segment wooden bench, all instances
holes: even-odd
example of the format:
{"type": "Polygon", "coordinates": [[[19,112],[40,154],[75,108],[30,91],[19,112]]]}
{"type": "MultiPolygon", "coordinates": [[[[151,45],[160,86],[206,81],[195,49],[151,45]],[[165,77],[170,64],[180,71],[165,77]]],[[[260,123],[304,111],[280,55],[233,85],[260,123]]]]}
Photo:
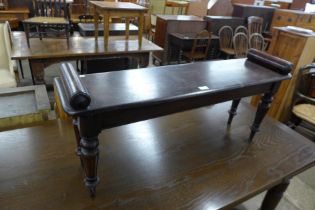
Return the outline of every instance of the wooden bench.
{"type": "Polygon", "coordinates": [[[257,134],[251,145],[244,140],[248,138],[248,127],[255,115],[255,110],[246,103],[241,103],[238,112],[230,129],[226,129],[226,114],[230,107],[230,103],[224,103],[114,128],[100,134],[100,160],[99,175],[103,178],[98,187],[98,193],[96,199],[90,199],[82,185],[83,174],[78,160],[74,154],[74,135],[71,123],[67,121],[49,121],[41,126],[4,132],[0,132],[0,195],[1,207],[5,209],[21,209],[25,208],[44,209],[48,206],[54,209],[85,209],[94,208],[139,210],[144,209],[156,210],[165,209],[229,209],[270,188],[261,210],[272,210],[280,199],[289,179],[315,164],[315,145],[288,127],[267,117],[260,128],[264,131],[257,134]]]}
{"type": "Polygon", "coordinates": [[[290,79],[291,75],[292,64],[288,62],[259,51],[251,49],[248,54],[248,59],[237,59],[225,61],[205,62],[198,62],[192,64],[154,68],[141,69],[85,75],[79,77],[77,72],[69,62],[61,65],[61,77],[55,79],[55,85],[64,111],[74,119],[74,128],[76,133],[77,149],[86,173],[85,184],[90,190],[92,196],[95,195],[96,184],[100,181],[97,172],[99,149],[99,143],[98,136],[102,130],[123,125],[200,107],[227,101],[233,100],[227,121],[230,126],[241,98],[262,93],[263,96],[247,138],[248,142],[252,141],[269,107],[273,97],[282,81],[290,79]]]}

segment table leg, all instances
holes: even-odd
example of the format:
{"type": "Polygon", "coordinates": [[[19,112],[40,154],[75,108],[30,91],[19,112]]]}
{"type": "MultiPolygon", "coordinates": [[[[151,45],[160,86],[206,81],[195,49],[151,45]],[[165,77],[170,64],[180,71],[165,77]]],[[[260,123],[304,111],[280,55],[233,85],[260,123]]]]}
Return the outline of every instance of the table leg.
{"type": "Polygon", "coordinates": [[[31,59],[30,61],[29,59],[29,64],[31,72],[31,74],[34,86],[36,84],[45,84],[44,77],[44,71],[45,65],[43,61],[39,60],[35,60],[31,59]]]}
{"type": "Polygon", "coordinates": [[[149,53],[145,53],[138,56],[139,65],[139,68],[146,68],[149,64],[149,58],[150,54],[149,53]]]}
{"type": "Polygon", "coordinates": [[[232,104],[230,110],[228,111],[229,115],[229,118],[227,123],[229,127],[230,126],[234,117],[237,113],[237,109],[239,104],[241,100],[242,99],[236,99],[232,101],[232,104]]]}
{"type": "Polygon", "coordinates": [[[144,28],[144,13],[141,12],[139,16],[139,27],[138,36],[139,48],[141,48],[142,44],[142,35],[144,28]]]}
{"type": "Polygon", "coordinates": [[[24,73],[23,69],[22,62],[21,60],[18,60],[19,65],[21,73],[22,79],[24,79],[24,73]]]}
{"type": "Polygon", "coordinates": [[[97,171],[99,156],[99,151],[98,147],[99,145],[98,134],[101,132],[96,128],[95,124],[95,120],[94,122],[93,119],[86,117],[80,117],[78,123],[79,121],[79,128],[81,138],[80,143],[81,156],[80,156],[83,163],[83,167],[85,172],[85,176],[84,181],[87,188],[89,189],[91,197],[95,197],[95,193],[96,187],[99,181],[99,177],[97,175],[97,171]]]}
{"type": "Polygon", "coordinates": [[[104,12],[104,46],[106,51],[108,48],[109,31],[109,14],[108,12],[104,12]]]}
{"type": "Polygon", "coordinates": [[[96,7],[97,6],[93,5],[94,11],[94,22],[95,36],[95,41],[99,40],[98,39],[98,29],[99,15],[96,9],[96,7]]]}
{"type": "Polygon", "coordinates": [[[285,180],[285,181],[268,190],[267,194],[266,194],[261,206],[260,210],[274,210],[277,206],[283,196],[283,195],[285,191],[289,185],[290,180],[285,180]]]}
{"type": "Polygon", "coordinates": [[[30,40],[29,42],[30,35],[29,37],[30,33],[29,35],[30,31],[29,24],[24,24],[24,28],[27,42],[28,48],[30,48],[30,40]]]}
{"type": "Polygon", "coordinates": [[[270,91],[264,94],[258,106],[255,118],[253,123],[250,129],[251,129],[251,132],[249,137],[249,141],[250,143],[253,139],[255,134],[259,131],[259,127],[261,123],[268,111],[273,100],[273,95],[275,94],[279,87],[280,83],[277,83],[273,84],[270,91]]]}
{"type": "Polygon", "coordinates": [[[125,18],[126,24],[125,22],[126,26],[126,40],[130,39],[129,38],[129,32],[130,18],[128,17],[125,18]]]}

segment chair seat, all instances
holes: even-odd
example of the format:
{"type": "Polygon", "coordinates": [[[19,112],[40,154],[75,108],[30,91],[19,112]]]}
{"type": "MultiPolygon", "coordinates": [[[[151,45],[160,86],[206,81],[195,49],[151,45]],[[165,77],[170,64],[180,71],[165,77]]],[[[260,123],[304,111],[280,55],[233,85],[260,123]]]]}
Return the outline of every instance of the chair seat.
{"type": "Polygon", "coordinates": [[[229,55],[235,55],[234,49],[228,48],[222,48],[219,50],[229,55]]]}
{"type": "Polygon", "coordinates": [[[58,24],[62,25],[66,25],[69,24],[69,21],[62,17],[49,17],[41,16],[38,16],[34,17],[27,19],[23,21],[24,23],[35,24],[54,24],[58,25],[58,24]]]}
{"type": "Polygon", "coordinates": [[[0,69],[0,88],[6,88],[15,87],[17,86],[16,81],[14,75],[12,75],[9,71],[9,70],[4,69],[0,69]]]}
{"type": "Polygon", "coordinates": [[[201,59],[205,59],[206,57],[205,58],[205,53],[201,52],[195,52],[194,54],[190,52],[183,52],[183,56],[184,56],[190,59],[198,59],[196,60],[201,59]]]}
{"type": "Polygon", "coordinates": [[[315,105],[309,104],[299,104],[295,106],[294,106],[292,111],[295,115],[308,122],[315,125],[315,105]]]}

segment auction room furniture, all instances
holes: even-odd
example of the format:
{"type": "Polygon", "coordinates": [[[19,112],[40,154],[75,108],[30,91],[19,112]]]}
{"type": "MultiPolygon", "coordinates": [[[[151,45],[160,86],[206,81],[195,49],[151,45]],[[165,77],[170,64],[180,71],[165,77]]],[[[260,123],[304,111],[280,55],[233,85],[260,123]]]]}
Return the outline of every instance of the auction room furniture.
{"type": "Polygon", "coordinates": [[[98,41],[98,24],[99,16],[103,15],[104,19],[104,43],[106,51],[108,47],[109,27],[109,20],[111,16],[124,17],[126,22],[126,39],[129,40],[129,26],[130,18],[138,17],[138,28],[139,26],[138,37],[139,47],[142,48],[142,35],[144,28],[144,13],[146,13],[148,9],[147,8],[133,3],[125,2],[116,2],[96,1],[88,1],[92,6],[94,10],[94,18],[95,36],[95,40],[98,41]]]}
{"type": "MultiPolygon", "coordinates": [[[[285,1],[278,0],[276,1],[272,0],[270,1],[266,0],[265,2],[264,0],[264,6],[273,6],[275,4],[281,6],[276,8],[283,9],[289,9],[289,8],[291,4],[285,1]]],[[[299,0],[302,1],[304,0],[299,0]]]]}
{"type": "Polygon", "coordinates": [[[25,7],[20,7],[22,8],[9,8],[5,10],[0,10],[0,20],[3,21],[9,21],[12,29],[17,29],[19,26],[20,21],[22,21],[28,18],[29,14],[29,9],[25,7]]]}
{"type": "Polygon", "coordinates": [[[11,54],[11,46],[10,31],[9,33],[10,28],[8,22],[4,22],[6,23],[0,23],[0,74],[0,88],[8,87],[16,87],[17,84],[15,79],[14,68],[14,61],[12,61],[10,56],[11,54]]]}
{"type": "Polygon", "coordinates": [[[169,44],[169,33],[197,33],[201,31],[206,28],[206,22],[202,18],[194,16],[178,15],[157,15],[156,29],[155,33],[154,42],[165,50],[162,52],[153,52],[153,61],[157,60],[161,65],[166,65],[168,60],[169,44]]]}
{"type": "Polygon", "coordinates": [[[279,9],[280,10],[276,10],[272,20],[271,27],[271,33],[275,33],[274,27],[291,26],[295,26],[310,29],[315,31],[315,14],[310,13],[306,13],[302,11],[291,10],[287,10],[279,9]]]}
{"type": "MultiPolygon", "coordinates": [[[[275,96],[274,102],[270,108],[268,115],[274,118],[280,120],[284,122],[288,122],[288,118],[292,101],[292,97],[294,92],[298,70],[304,66],[310,64],[314,61],[315,55],[314,47],[315,45],[315,33],[310,34],[291,31],[284,27],[277,27],[273,36],[271,44],[267,52],[273,55],[284,59],[289,61],[293,63],[294,67],[291,73],[293,75],[291,80],[283,82],[278,92],[275,96]]],[[[254,97],[252,101],[253,106],[259,102],[259,97],[254,97]]]]}
{"type": "Polygon", "coordinates": [[[252,16],[248,17],[248,35],[251,36],[251,34],[256,33],[262,34],[263,30],[263,22],[264,22],[263,18],[255,16],[252,16]]]}
{"type": "Polygon", "coordinates": [[[233,45],[235,54],[235,58],[243,58],[247,56],[248,48],[248,38],[246,34],[242,33],[238,33],[233,36],[233,45]]]}
{"type": "Polygon", "coordinates": [[[235,29],[234,34],[240,33],[243,33],[248,36],[248,29],[244,26],[239,26],[235,29]]]}
{"type": "Polygon", "coordinates": [[[230,126],[241,98],[259,93],[264,94],[260,105],[257,110],[256,115],[247,139],[251,142],[270,105],[273,96],[281,82],[290,78],[291,63],[254,50],[249,52],[249,59],[235,59],[223,61],[205,62],[197,62],[192,64],[174,65],[144,69],[122,71],[97,74],[92,74],[79,78],[76,71],[70,63],[61,64],[61,78],[56,78],[54,84],[56,88],[64,111],[74,119],[74,128],[77,138],[77,153],[80,157],[86,175],[84,181],[92,196],[95,196],[95,188],[99,181],[97,172],[99,152],[98,147],[99,143],[98,136],[102,130],[122,125],[196,108],[226,101],[233,100],[228,121],[230,126]]]}
{"type": "Polygon", "coordinates": [[[40,126],[9,131],[0,133],[0,158],[1,162],[0,175],[0,182],[5,184],[0,189],[1,199],[1,207],[9,209],[21,209],[31,206],[38,209],[47,209],[47,203],[51,203],[55,209],[69,208],[89,209],[92,204],[94,208],[123,209],[137,210],[142,209],[176,209],[182,207],[189,209],[201,209],[209,206],[213,209],[229,209],[262,192],[269,189],[268,193],[263,202],[261,210],[273,210],[279,201],[291,178],[313,166],[315,162],[314,144],[288,127],[266,117],[261,126],[263,132],[257,134],[252,144],[248,145],[243,141],[247,138],[247,125],[251,122],[254,115],[253,109],[245,103],[241,103],[238,110],[240,115],[235,118],[230,130],[225,129],[226,123],[225,117],[229,107],[229,102],[212,106],[122,126],[101,133],[99,137],[102,146],[99,147],[100,159],[99,175],[104,178],[99,184],[97,198],[91,201],[82,185],[82,172],[78,168],[79,163],[73,154],[73,139],[75,138],[70,121],[53,121],[45,122],[40,126]],[[26,182],[28,187],[21,187],[17,190],[11,186],[24,186],[26,182]]]}
{"type": "Polygon", "coordinates": [[[0,88],[0,130],[6,130],[18,127],[23,127],[32,125],[33,123],[40,122],[48,120],[48,114],[50,110],[50,104],[47,93],[46,88],[43,84],[39,86],[30,86],[14,88],[0,88]]]}
{"type": "Polygon", "coordinates": [[[242,26],[244,26],[245,22],[245,19],[243,18],[238,17],[222,16],[206,16],[205,15],[204,20],[207,21],[208,25],[207,27],[209,32],[212,32],[212,34],[217,35],[218,35],[220,29],[224,26],[230,26],[233,30],[234,31],[237,27],[242,26]]]}
{"type": "Polygon", "coordinates": [[[266,45],[265,44],[264,38],[261,34],[257,33],[253,33],[249,38],[249,48],[253,48],[261,51],[265,50],[266,45]]]}
{"type": "Polygon", "coordinates": [[[167,7],[171,8],[172,12],[171,14],[174,15],[175,9],[176,7],[177,11],[177,15],[187,15],[188,10],[189,6],[189,2],[184,0],[165,0],[164,6],[164,10],[163,14],[166,14],[166,11],[167,7]]]}
{"type": "MultiPolygon", "coordinates": [[[[177,59],[178,63],[180,63],[182,59],[182,52],[187,51],[187,52],[191,52],[193,47],[194,42],[200,38],[197,38],[197,33],[170,33],[169,36],[169,49],[167,61],[169,63],[175,60],[176,61],[177,59]]],[[[215,35],[211,35],[210,38],[210,45],[206,54],[207,54],[206,60],[207,59],[216,59],[219,53],[219,37],[215,35]]]]}
{"type": "MultiPolygon", "coordinates": [[[[315,125],[315,100],[314,96],[315,84],[315,63],[304,67],[300,69],[297,79],[297,83],[293,97],[291,122],[293,123],[293,128],[301,124],[302,121],[305,121],[312,125],[314,131],[315,125]]],[[[313,141],[315,141],[315,136],[313,136],[313,141]]]]}
{"type": "Polygon", "coordinates": [[[66,0],[33,0],[33,4],[35,15],[34,17],[24,20],[23,23],[27,41],[28,47],[30,47],[30,43],[29,39],[35,37],[41,40],[49,35],[55,37],[53,38],[58,38],[63,37],[67,39],[67,43],[69,47],[69,35],[70,26],[68,18],[69,17],[67,11],[67,5],[66,0]],[[32,28],[36,28],[36,32],[31,32],[32,28]]]}
{"type": "Polygon", "coordinates": [[[189,62],[192,62],[198,60],[206,60],[208,56],[208,52],[211,41],[211,35],[206,29],[196,34],[196,37],[193,42],[193,46],[192,46],[191,50],[183,52],[183,56],[189,60],[189,62]]]}
{"type": "Polygon", "coordinates": [[[229,26],[223,26],[219,31],[220,50],[222,52],[229,58],[235,55],[235,53],[233,47],[233,29],[229,26]]]}
{"type": "Polygon", "coordinates": [[[12,59],[16,60],[27,59],[29,62],[34,84],[44,84],[44,68],[52,64],[64,61],[79,60],[102,58],[120,56],[124,57],[125,56],[132,58],[138,61],[140,67],[145,67],[148,65],[150,52],[161,51],[162,49],[151,42],[143,38],[143,44],[140,50],[136,37],[132,37],[128,40],[121,40],[121,37],[111,37],[109,45],[107,50],[104,50],[104,43],[100,41],[96,43],[94,37],[82,37],[78,36],[70,37],[69,42],[69,47],[67,47],[66,40],[62,39],[44,39],[41,41],[37,39],[31,39],[31,48],[27,47],[25,34],[21,32],[13,32],[13,42],[12,59]]]}
{"type": "Polygon", "coordinates": [[[267,117],[261,125],[262,132],[257,133],[254,141],[249,145],[244,141],[247,137],[248,124],[252,121],[254,114],[252,107],[245,103],[241,103],[238,109],[239,114],[230,129],[226,130],[226,115],[231,103],[222,103],[210,107],[193,110],[109,129],[98,136],[101,144],[99,148],[99,175],[103,178],[99,184],[97,197],[91,200],[82,186],[82,175],[77,158],[73,154],[73,140],[75,138],[70,121],[48,121],[39,126],[3,132],[0,133],[0,182],[5,184],[0,187],[1,207],[7,209],[21,209],[29,207],[40,209],[46,209],[48,203],[55,209],[75,209],[104,208],[114,210],[126,209],[130,210],[149,209],[155,210],[184,208],[189,209],[230,209],[268,189],[260,210],[274,210],[288,185],[290,179],[315,165],[315,144],[286,126],[267,117]]]}
{"type": "MultiPolygon", "coordinates": [[[[93,23],[79,23],[78,25],[79,31],[81,36],[95,36],[95,27],[93,23]]],[[[127,26],[123,23],[112,23],[110,24],[109,25],[109,34],[110,36],[117,35],[125,35],[126,27],[127,26]]],[[[130,24],[129,27],[129,34],[132,35],[137,35],[138,33],[138,27],[133,24],[130,24]]],[[[103,28],[104,28],[103,24],[98,24],[98,34],[99,36],[103,36],[104,34],[103,28]]]]}
{"type": "Polygon", "coordinates": [[[248,17],[253,16],[257,16],[263,18],[264,22],[263,27],[263,31],[269,31],[269,27],[271,29],[270,25],[272,21],[274,13],[276,9],[274,7],[264,6],[259,6],[244,4],[233,4],[233,12],[232,16],[239,17],[241,17],[247,20],[248,17]]]}
{"type": "Polygon", "coordinates": [[[105,72],[115,71],[131,69],[136,69],[138,66],[138,62],[134,59],[127,57],[113,57],[109,58],[95,59],[83,60],[81,66],[82,66],[81,73],[86,74],[98,73],[105,72]]]}
{"type": "Polygon", "coordinates": [[[4,10],[8,9],[9,6],[8,1],[9,0],[0,0],[0,10],[4,10]]]}

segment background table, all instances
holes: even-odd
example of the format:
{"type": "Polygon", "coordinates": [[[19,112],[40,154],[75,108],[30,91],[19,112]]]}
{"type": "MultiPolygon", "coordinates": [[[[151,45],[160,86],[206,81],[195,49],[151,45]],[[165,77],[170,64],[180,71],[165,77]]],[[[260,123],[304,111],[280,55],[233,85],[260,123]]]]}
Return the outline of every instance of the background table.
{"type": "MultiPolygon", "coordinates": [[[[239,112],[230,130],[226,130],[226,115],[231,103],[225,103],[208,107],[110,129],[100,134],[100,162],[99,173],[104,179],[100,182],[97,195],[94,199],[88,198],[86,190],[82,186],[82,173],[79,162],[73,154],[74,138],[71,122],[51,121],[37,127],[9,131],[0,133],[0,181],[1,185],[0,192],[1,207],[5,209],[46,209],[48,204],[52,209],[83,209],[96,208],[137,210],[142,209],[160,210],[165,209],[205,209],[206,207],[214,209],[229,209],[262,192],[275,186],[314,165],[315,161],[315,145],[285,125],[267,118],[260,128],[265,131],[258,133],[254,142],[250,146],[245,142],[248,132],[248,125],[254,116],[253,108],[246,104],[240,104],[239,112]]],[[[269,194],[267,201],[276,201],[281,198],[282,192],[274,197],[269,194]]],[[[261,210],[272,210],[265,202],[265,207],[261,210]]]]}
{"type": "Polygon", "coordinates": [[[125,56],[137,59],[140,67],[145,67],[148,65],[150,52],[156,51],[160,51],[163,49],[143,38],[143,46],[140,48],[136,37],[132,37],[128,40],[121,40],[120,36],[111,37],[109,45],[107,50],[104,49],[104,42],[102,38],[96,43],[93,37],[79,37],[81,36],[70,37],[69,42],[69,48],[67,45],[66,40],[49,38],[41,40],[35,39],[30,39],[31,48],[27,47],[26,37],[24,32],[13,32],[13,47],[11,57],[14,59],[19,60],[28,59],[30,66],[34,84],[44,84],[44,68],[52,64],[66,61],[110,57],[125,56]]]}
{"type": "Polygon", "coordinates": [[[89,1],[89,3],[93,6],[94,10],[94,14],[95,36],[96,41],[98,38],[98,28],[99,16],[103,14],[104,20],[104,45],[106,50],[108,48],[109,26],[109,22],[110,16],[125,17],[126,19],[126,39],[129,39],[129,25],[130,17],[137,17],[139,25],[138,40],[139,47],[141,48],[142,44],[142,35],[144,27],[144,14],[148,9],[142,6],[135,4],[127,2],[116,2],[96,1],[89,1]]]}

